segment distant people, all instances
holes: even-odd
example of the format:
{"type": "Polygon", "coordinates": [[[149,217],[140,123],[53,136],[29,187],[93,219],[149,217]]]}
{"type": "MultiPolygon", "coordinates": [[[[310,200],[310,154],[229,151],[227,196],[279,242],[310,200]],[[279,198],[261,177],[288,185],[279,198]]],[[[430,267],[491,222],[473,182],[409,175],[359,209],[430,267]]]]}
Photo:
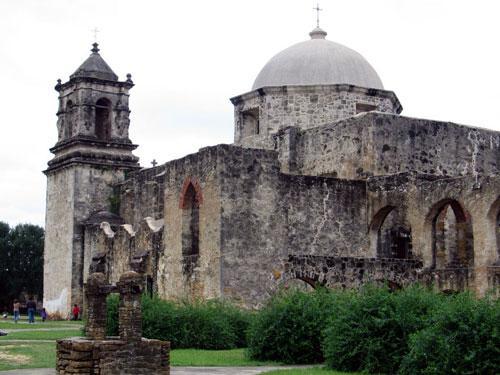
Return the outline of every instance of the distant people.
{"type": "Polygon", "coordinates": [[[45,322],[47,318],[47,313],[45,308],[42,308],[40,314],[42,321],[43,322],[45,322]]]}
{"type": "Polygon", "coordinates": [[[16,299],[15,298],[13,305],[13,318],[15,323],[17,324],[17,323],[20,318],[20,304],[18,300],[16,299]]]}
{"type": "Polygon", "coordinates": [[[36,303],[33,299],[33,297],[30,297],[26,305],[28,314],[28,323],[33,324],[35,323],[35,318],[34,318],[36,310],[36,303]]]}
{"type": "Polygon", "coordinates": [[[80,309],[78,305],[76,304],[74,304],[74,306],[72,310],[72,320],[78,320],[79,318],[80,313],[80,309]]]}

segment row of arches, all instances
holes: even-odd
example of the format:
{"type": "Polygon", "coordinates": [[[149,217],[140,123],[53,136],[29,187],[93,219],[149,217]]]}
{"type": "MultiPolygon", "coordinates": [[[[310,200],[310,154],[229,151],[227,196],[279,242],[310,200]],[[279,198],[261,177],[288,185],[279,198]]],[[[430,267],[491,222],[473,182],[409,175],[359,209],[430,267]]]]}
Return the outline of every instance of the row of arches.
{"type": "MultiPolygon", "coordinates": [[[[429,265],[435,269],[470,267],[474,266],[474,236],[471,218],[460,203],[453,199],[443,199],[432,206],[425,219],[424,229],[427,235],[425,239],[431,241],[432,257],[429,265]]],[[[412,243],[412,234],[410,225],[405,219],[403,211],[397,207],[389,205],[379,210],[374,216],[369,228],[371,253],[383,258],[413,258],[412,243]]],[[[493,235],[496,243],[497,257],[500,257],[500,198],[498,198],[487,213],[487,221],[491,224],[495,231],[493,235]]]]}

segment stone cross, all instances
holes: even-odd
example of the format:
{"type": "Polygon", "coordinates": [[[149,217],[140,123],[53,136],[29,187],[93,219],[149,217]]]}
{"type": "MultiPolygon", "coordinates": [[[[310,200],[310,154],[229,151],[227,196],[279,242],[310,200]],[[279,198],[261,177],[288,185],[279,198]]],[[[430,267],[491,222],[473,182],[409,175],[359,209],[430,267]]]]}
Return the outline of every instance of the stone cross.
{"type": "Polygon", "coordinates": [[[153,161],[151,163],[154,168],[157,164],[158,164],[156,160],[154,158],[153,161]]]}
{"type": "Polygon", "coordinates": [[[316,4],[318,5],[314,8],[312,9],[316,10],[317,14],[317,26],[319,29],[319,12],[323,10],[324,9],[319,8],[319,3],[316,4]]]}
{"type": "Polygon", "coordinates": [[[92,30],[94,34],[94,42],[97,42],[97,33],[100,31],[96,28],[98,27],[95,28],[92,30]]]}

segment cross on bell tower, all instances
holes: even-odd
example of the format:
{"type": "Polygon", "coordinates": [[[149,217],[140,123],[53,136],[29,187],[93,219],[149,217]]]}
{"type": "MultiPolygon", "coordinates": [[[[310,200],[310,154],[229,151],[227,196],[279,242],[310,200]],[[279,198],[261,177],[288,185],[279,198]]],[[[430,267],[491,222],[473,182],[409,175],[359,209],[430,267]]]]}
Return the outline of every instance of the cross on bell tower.
{"type": "Polygon", "coordinates": [[[92,30],[94,38],[94,42],[97,43],[97,33],[101,31],[96,28],[98,27],[96,27],[92,30]]]}

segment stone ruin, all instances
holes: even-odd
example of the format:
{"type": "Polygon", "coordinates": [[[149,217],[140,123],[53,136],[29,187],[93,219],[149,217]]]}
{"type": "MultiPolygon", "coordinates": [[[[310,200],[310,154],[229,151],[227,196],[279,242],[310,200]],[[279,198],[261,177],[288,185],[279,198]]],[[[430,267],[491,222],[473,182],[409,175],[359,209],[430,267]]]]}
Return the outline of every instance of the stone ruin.
{"type": "Polygon", "coordinates": [[[135,271],[129,271],[122,274],[116,285],[109,284],[103,271],[103,259],[106,255],[102,254],[94,258],[89,277],[85,286],[85,294],[87,301],[87,315],[86,338],[78,338],[62,339],[57,341],[57,357],[56,368],[58,374],[90,374],[94,375],[143,374],[153,374],[170,375],[169,361],[170,343],[164,341],[142,338],[141,294],[144,290],[144,276],[135,271]],[[120,297],[119,308],[119,337],[106,337],[106,299],[109,293],[119,293],[120,297]]]}

